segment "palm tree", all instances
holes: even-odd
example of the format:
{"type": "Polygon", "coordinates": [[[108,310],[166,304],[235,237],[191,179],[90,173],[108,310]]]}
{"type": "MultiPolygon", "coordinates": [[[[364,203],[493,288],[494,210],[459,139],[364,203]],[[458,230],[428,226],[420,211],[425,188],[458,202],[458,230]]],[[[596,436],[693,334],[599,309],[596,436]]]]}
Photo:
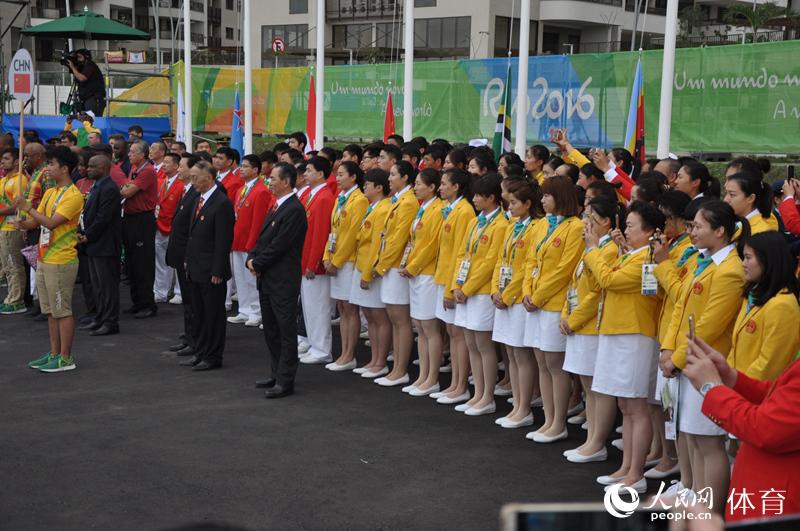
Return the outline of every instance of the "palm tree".
{"type": "Polygon", "coordinates": [[[773,2],[752,5],[734,4],[729,7],[725,17],[728,23],[741,26],[744,19],[750,27],[752,32],[751,41],[755,42],[758,31],[767,25],[771,20],[779,18],[795,18],[797,15],[788,8],[779,6],[773,2]]]}

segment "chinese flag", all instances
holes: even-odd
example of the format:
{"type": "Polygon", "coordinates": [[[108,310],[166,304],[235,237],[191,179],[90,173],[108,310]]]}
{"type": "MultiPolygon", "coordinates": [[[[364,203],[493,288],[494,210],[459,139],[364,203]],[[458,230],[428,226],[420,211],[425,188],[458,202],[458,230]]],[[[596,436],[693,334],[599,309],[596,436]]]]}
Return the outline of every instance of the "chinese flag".
{"type": "Polygon", "coordinates": [[[387,142],[388,137],[395,134],[395,124],[392,97],[391,91],[389,91],[385,110],[384,133],[384,142],[387,142]]]}
{"type": "Polygon", "coordinates": [[[31,74],[24,73],[20,74],[14,74],[14,92],[30,92],[31,88],[31,74]]]}

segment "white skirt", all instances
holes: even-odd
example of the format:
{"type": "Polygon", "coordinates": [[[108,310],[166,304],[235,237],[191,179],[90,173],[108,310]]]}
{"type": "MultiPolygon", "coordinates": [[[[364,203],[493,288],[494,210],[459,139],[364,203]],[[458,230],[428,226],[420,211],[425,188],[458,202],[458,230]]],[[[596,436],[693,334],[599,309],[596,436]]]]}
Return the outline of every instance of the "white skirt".
{"type": "Polygon", "coordinates": [[[594,375],[598,349],[599,339],[599,335],[592,335],[575,334],[567,336],[566,345],[565,358],[563,366],[563,370],[576,375],[593,377],[594,375]]]}
{"type": "Polygon", "coordinates": [[[349,301],[352,289],[352,280],[354,269],[353,262],[347,262],[337,272],[336,276],[330,276],[330,284],[331,298],[336,300],[349,301]]]}
{"type": "Polygon", "coordinates": [[[599,335],[598,350],[593,381],[592,390],[607,395],[626,398],[648,398],[652,392],[650,383],[653,366],[657,364],[656,349],[658,344],[654,338],[638,334],[623,334],[619,335],[599,335]]]}
{"type": "Polygon", "coordinates": [[[538,343],[537,348],[545,352],[564,352],[566,349],[566,336],[561,332],[560,327],[561,312],[538,310],[539,316],[538,322],[539,326],[538,343]]]}
{"type": "Polygon", "coordinates": [[[696,390],[689,379],[682,372],[679,377],[679,388],[680,386],[678,405],[678,431],[692,435],[713,436],[721,436],[726,434],[726,431],[706,417],[701,410],[703,399],[702,395],[696,390]]]}
{"type": "Polygon", "coordinates": [[[440,285],[436,284],[436,296],[435,317],[447,324],[454,325],[455,315],[455,309],[446,309],[443,304],[445,288],[444,285],[440,285]]]}
{"type": "Polygon", "coordinates": [[[531,347],[535,348],[538,347],[539,329],[539,316],[541,312],[540,309],[529,313],[526,309],[524,338],[523,342],[525,347],[531,347]]]}
{"type": "Polygon", "coordinates": [[[512,347],[520,348],[525,347],[524,341],[526,317],[527,312],[522,304],[515,304],[506,309],[499,309],[495,308],[493,333],[492,337],[493,341],[512,347]]]}
{"type": "Polygon", "coordinates": [[[495,307],[491,300],[491,296],[487,294],[469,296],[465,304],[457,304],[455,312],[455,317],[454,324],[472,331],[492,331],[494,322],[494,313],[495,307]]]}
{"type": "Polygon", "coordinates": [[[362,289],[360,285],[361,277],[361,273],[355,270],[351,276],[351,289],[349,299],[350,303],[364,308],[381,309],[386,307],[381,301],[381,289],[382,279],[378,276],[370,283],[368,289],[362,289]]]}
{"type": "Polygon", "coordinates": [[[383,278],[381,285],[381,300],[384,304],[399,305],[410,305],[409,283],[407,278],[400,276],[398,269],[392,267],[383,278]]]}
{"type": "Polygon", "coordinates": [[[431,320],[436,318],[437,292],[437,288],[432,275],[420,275],[409,279],[410,305],[410,315],[412,319],[423,320],[431,320]]]}

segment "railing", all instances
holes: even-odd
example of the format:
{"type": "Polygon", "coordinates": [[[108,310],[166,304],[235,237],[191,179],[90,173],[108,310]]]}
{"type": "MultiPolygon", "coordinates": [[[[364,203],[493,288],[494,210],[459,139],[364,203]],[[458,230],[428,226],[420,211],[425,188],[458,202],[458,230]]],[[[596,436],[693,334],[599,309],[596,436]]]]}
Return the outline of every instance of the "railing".
{"type": "Polygon", "coordinates": [[[205,41],[205,37],[203,33],[198,33],[192,32],[190,35],[191,41],[192,43],[199,44],[203,44],[205,41]]]}
{"type": "Polygon", "coordinates": [[[337,20],[360,19],[379,17],[391,17],[395,15],[399,17],[403,11],[403,0],[326,0],[326,16],[327,20],[337,20]]]}
{"type": "MultiPolygon", "coordinates": [[[[599,4],[620,7],[622,7],[622,0],[576,0],[579,1],[589,3],[599,4]]],[[[541,0],[544,1],[555,1],[553,0],[541,0]]],[[[628,0],[631,1],[633,0],[628,0]]]]}
{"type": "MultiPolygon", "coordinates": [[[[649,4],[643,0],[642,0],[640,7],[640,13],[644,13],[647,4],[647,13],[650,14],[664,16],[666,15],[666,2],[663,2],[663,6],[656,5],[652,5],[658,3],[652,0],[649,4]]],[[[626,0],[625,10],[631,12],[635,11],[635,0],[626,0]]]]}

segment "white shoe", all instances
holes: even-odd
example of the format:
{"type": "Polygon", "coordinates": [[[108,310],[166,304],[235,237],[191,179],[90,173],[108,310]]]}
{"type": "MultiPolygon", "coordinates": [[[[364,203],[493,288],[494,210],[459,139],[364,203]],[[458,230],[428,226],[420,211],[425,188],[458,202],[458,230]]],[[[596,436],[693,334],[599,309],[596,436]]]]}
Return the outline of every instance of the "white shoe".
{"type": "Polygon", "coordinates": [[[443,396],[447,396],[445,395],[447,394],[441,391],[437,391],[429,394],[428,396],[433,399],[437,399],[443,396]]]}
{"type": "Polygon", "coordinates": [[[616,439],[611,442],[612,446],[620,451],[623,451],[624,446],[623,439],[619,438],[621,439],[616,439]]]}
{"type": "Polygon", "coordinates": [[[414,359],[412,362],[413,365],[418,366],[419,366],[419,359],[414,359]]]}
{"type": "Polygon", "coordinates": [[[565,428],[562,432],[555,436],[546,436],[540,433],[535,433],[533,440],[535,442],[545,444],[551,443],[566,439],[568,436],[568,432],[565,428]]]}
{"type": "Polygon", "coordinates": [[[365,328],[363,328],[360,332],[360,336],[359,334],[360,339],[369,339],[368,330],[365,328]]]}
{"type": "Polygon", "coordinates": [[[680,473],[680,468],[678,462],[670,469],[666,471],[659,471],[655,468],[653,468],[644,472],[644,477],[648,479],[663,479],[676,474],[680,473]]]}
{"type": "Polygon", "coordinates": [[[584,411],[584,405],[581,401],[577,405],[569,409],[568,408],[567,416],[569,417],[574,416],[583,411],[584,411]]]}
{"type": "Polygon", "coordinates": [[[341,317],[340,316],[332,319],[331,320],[331,325],[334,326],[339,326],[341,321],[341,317]]]}
{"type": "Polygon", "coordinates": [[[368,371],[367,370],[365,367],[357,367],[352,370],[352,372],[359,375],[364,373],[368,371]]]}
{"type": "Polygon", "coordinates": [[[690,499],[689,495],[694,493],[689,489],[687,490],[679,480],[673,480],[668,488],[658,497],[653,497],[652,501],[655,502],[661,501],[666,504],[671,505],[674,503],[680,493],[686,490],[686,500],[690,499]]]}
{"type": "Polygon", "coordinates": [[[459,412],[464,412],[471,408],[472,407],[465,403],[464,404],[460,404],[455,406],[454,409],[459,412]]]}
{"type": "Polygon", "coordinates": [[[529,426],[533,424],[534,419],[532,414],[530,414],[519,421],[513,421],[506,419],[503,423],[499,424],[504,428],[507,429],[515,429],[521,427],[529,426]]]}
{"type": "Polygon", "coordinates": [[[509,397],[508,399],[507,397],[507,402],[508,404],[512,404],[513,406],[514,402],[514,398],[513,397],[509,397]]]}
{"type": "Polygon", "coordinates": [[[534,440],[534,438],[537,434],[537,432],[535,431],[531,431],[526,434],[525,438],[529,440],[534,440]]]}
{"type": "Polygon", "coordinates": [[[442,396],[435,401],[440,404],[454,404],[465,401],[470,399],[470,395],[468,391],[462,394],[455,397],[442,396]]]}
{"type": "Polygon", "coordinates": [[[248,327],[258,327],[262,324],[260,319],[250,319],[245,322],[245,326],[248,327]]]}
{"type": "Polygon", "coordinates": [[[613,485],[620,482],[625,477],[613,477],[609,475],[604,475],[596,477],[596,482],[602,485],[606,486],[613,485]]]}
{"type": "Polygon", "coordinates": [[[247,316],[242,315],[244,314],[239,314],[239,315],[228,317],[227,319],[227,323],[238,324],[246,323],[248,320],[247,316]]]}
{"type": "Polygon", "coordinates": [[[531,406],[534,407],[543,407],[543,403],[542,398],[541,396],[536,398],[531,401],[531,406]]]}
{"type": "Polygon", "coordinates": [[[495,413],[496,409],[496,404],[493,402],[488,405],[480,408],[471,407],[465,411],[464,410],[465,415],[470,416],[479,416],[488,414],[495,413]]]}
{"type": "Polygon", "coordinates": [[[409,393],[417,387],[412,384],[404,387],[400,390],[404,393],[409,393]]]}
{"type": "Polygon", "coordinates": [[[565,457],[568,457],[568,455],[572,454],[577,452],[579,450],[576,448],[572,449],[566,450],[561,454],[565,457]]]}
{"type": "Polygon", "coordinates": [[[169,304],[177,305],[181,305],[183,302],[182,297],[179,295],[175,295],[169,300],[169,304]]]}
{"type": "Polygon", "coordinates": [[[440,373],[448,373],[452,372],[452,368],[451,364],[447,363],[449,364],[443,365],[440,368],[440,373]]]}
{"type": "MultiPolygon", "coordinates": [[[[647,479],[643,478],[631,485],[626,485],[626,487],[634,490],[641,495],[647,491],[647,479]]],[[[604,488],[605,491],[607,491],[613,486],[609,485],[604,488]]]]}
{"type": "Polygon", "coordinates": [[[387,362],[392,362],[394,361],[393,352],[390,351],[387,357],[387,362]]]}
{"type": "Polygon", "coordinates": [[[436,384],[427,389],[422,389],[418,388],[418,387],[412,390],[407,393],[411,396],[419,397],[420,396],[428,396],[439,391],[440,387],[439,384],[436,384]]]}
{"type": "Polygon", "coordinates": [[[395,380],[391,380],[385,377],[379,378],[373,381],[380,386],[388,387],[392,387],[409,383],[409,377],[407,373],[405,375],[395,380]]]}
{"type": "Polygon", "coordinates": [[[503,416],[498,418],[494,421],[496,425],[502,425],[502,424],[507,418],[507,416],[503,416]]]}
{"type": "Polygon", "coordinates": [[[299,343],[298,344],[298,353],[301,354],[305,354],[310,350],[311,346],[307,341],[303,341],[299,343]]]}
{"type": "Polygon", "coordinates": [[[624,433],[623,432],[623,426],[619,426],[615,428],[615,433],[620,434],[624,433]]]}
{"type": "Polygon", "coordinates": [[[583,424],[586,420],[586,416],[584,415],[576,415],[568,418],[567,423],[574,425],[583,424]]]}
{"type": "Polygon", "coordinates": [[[586,456],[579,453],[577,451],[573,452],[566,456],[568,461],[575,463],[585,463],[603,461],[607,460],[608,456],[607,450],[608,449],[604,448],[594,454],[586,456]]]}
{"type": "Polygon", "coordinates": [[[345,364],[339,364],[335,362],[330,363],[326,365],[326,369],[335,372],[339,372],[350,371],[357,367],[357,363],[355,359],[354,359],[349,362],[345,364]]]}
{"type": "Polygon", "coordinates": [[[231,297],[231,301],[239,302],[238,301],[238,293],[233,293],[231,297]]]}
{"type": "Polygon", "coordinates": [[[377,371],[366,371],[361,374],[361,378],[376,378],[381,377],[389,373],[388,367],[384,367],[377,371]]]}
{"type": "Polygon", "coordinates": [[[264,328],[263,324],[260,324],[259,326],[259,330],[262,330],[263,332],[264,328]]]}
{"type": "Polygon", "coordinates": [[[321,356],[317,357],[307,356],[299,359],[300,363],[307,364],[326,364],[332,362],[332,356],[329,355],[325,356],[321,356]]]}
{"type": "Polygon", "coordinates": [[[368,338],[365,342],[365,346],[369,347],[371,346],[371,342],[368,338]]]}
{"type": "Polygon", "coordinates": [[[474,385],[474,378],[472,374],[470,374],[468,378],[468,382],[470,385],[474,385]]]}
{"type": "Polygon", "coordinates": [[[586,430],[588,430],[588,421],[586,421],[581,424],[581,429],[586,430]]]}
{"type": "Polygon", "coordinates": [[[511,388],[505,388],[498,386],[500,385],[495,385],[493,393],[496,396],[504,397],[505,396],[509,396],[513,393],[512,392],[511,388]]]}

